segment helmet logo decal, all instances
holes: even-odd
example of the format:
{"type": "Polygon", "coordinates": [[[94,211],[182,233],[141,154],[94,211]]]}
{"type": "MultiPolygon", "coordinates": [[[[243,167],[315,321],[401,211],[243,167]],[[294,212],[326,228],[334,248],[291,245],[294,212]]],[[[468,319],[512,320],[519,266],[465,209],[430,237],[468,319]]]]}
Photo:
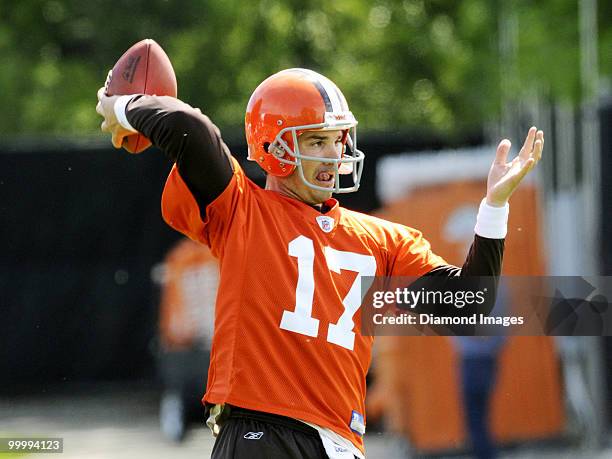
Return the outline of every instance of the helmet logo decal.
{"type": "Polygon", "coordinates": [[[321,215],[316,217],[316,220],[319,225],[322,231],[326,233],[330,233],[333,229],[335,225],[335,221],[334,218],[327,216],[321,215]]]}

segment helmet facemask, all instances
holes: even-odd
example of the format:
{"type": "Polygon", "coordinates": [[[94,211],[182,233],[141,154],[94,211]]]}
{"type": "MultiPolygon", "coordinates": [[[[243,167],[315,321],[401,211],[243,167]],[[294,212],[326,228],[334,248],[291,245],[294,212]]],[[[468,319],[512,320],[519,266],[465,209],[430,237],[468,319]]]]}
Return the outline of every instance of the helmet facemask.
{"type": "Polygon", "coordinates": [[[357,191],[359,187],[363,169],[364,153],[357,149],[356,128],[357,122],[351,112],[344,112],[340,118],[337,114],[327,112],[325,123],[287,127],[280,130],[268,148],[268,153],[273,154],[280,163],[294,166],[300,178],[305,185],[316,190],[337,193],[347,193],[357,191]],[[340,158],[326,158],[304,155],[299,151],[298,137],[304,131],[328,131],[337,130],[343,131],[343,150],[340,158]],[[334,166],[334,186],[330,188],[314,184],[305,177],[302,165],[303,160],[329,164],[334,166]],[[352,175],[352,185],[347,187],[340,187],[340,175],[352,175]],[[284,139],[285,134],[290,134],[291,144],[284,139]]]}

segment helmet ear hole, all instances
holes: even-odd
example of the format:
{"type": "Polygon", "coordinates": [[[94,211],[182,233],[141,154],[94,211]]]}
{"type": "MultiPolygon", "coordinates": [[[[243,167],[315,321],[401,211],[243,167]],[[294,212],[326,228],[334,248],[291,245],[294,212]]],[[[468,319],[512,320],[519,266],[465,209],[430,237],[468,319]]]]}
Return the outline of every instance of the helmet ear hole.
{"type": "Polygon", "coordinates": [[[269,152],[269,148],[270,144],[269,142],[265,142],[264,144],[263,142],[263,149],[267,152],[269,152]]]}

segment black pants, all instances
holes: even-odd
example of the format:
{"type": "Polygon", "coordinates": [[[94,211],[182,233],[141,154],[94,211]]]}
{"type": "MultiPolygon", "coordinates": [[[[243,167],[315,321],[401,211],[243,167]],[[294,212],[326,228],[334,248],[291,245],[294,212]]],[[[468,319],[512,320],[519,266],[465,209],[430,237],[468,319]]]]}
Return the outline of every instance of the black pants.
{"type": "Polygon", "coordinates": [[[225,420],[214,445],[211,459],[328,459],[318,433],[315,429],[299,421],[285,417],[271,414],[231,407],[229,418],[225,420]]]}

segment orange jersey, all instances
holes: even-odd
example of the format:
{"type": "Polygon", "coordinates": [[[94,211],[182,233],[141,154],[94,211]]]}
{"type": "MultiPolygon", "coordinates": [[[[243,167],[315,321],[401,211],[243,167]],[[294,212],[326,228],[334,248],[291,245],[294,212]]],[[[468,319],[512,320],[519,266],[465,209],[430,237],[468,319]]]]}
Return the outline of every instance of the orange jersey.
{"type": "Polygon", "coordinates": [[[220,281],[215,312],[215,325],[207,392],[202,400],[212,404],[228,403],[240,407],[291,417],[328,428],[351,441],[363,452],[362,434],[351,421],[365,412],[366,375],[370,362],[373,337],[361,335],[359,326],[361,297],[360,276],[378,275],[419,276],[446,262],[431,252],[429,244],[416,230],[343,208],[332,198],[326,204],[332,209],[324,214],[302,202],[259,187],[247,178],[233,157],[234,175],[229,185],[206,209],[206,219],[202,220],[196,201],[181,178],[175,165],[169,176],[162,197],[163,215],[168,224],[195,240],[208,245],[220,262],[220,281]]]}

